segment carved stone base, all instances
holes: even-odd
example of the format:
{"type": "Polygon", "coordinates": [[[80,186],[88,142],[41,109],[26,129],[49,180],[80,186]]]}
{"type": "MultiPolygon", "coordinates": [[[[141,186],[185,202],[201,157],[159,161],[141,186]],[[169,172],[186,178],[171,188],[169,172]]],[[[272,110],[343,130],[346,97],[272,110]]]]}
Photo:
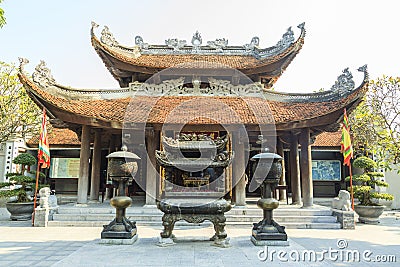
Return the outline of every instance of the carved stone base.
{"type": "Polygon", "coordinates": [[[137,232],[136,223],[136,222],[129,221],[129,220],[124,217],[123,216],[122,222],[117,222],[116,218],[109,224],[103,226],[103,230],[101,233],[101,238],[104,239],[133,239],[137,232]]]}
{"type": "Polygon", "coordinates": [[[253,236],[251,236],[251,240],[254,245],[257,246],[289,246],[289,240],[284,241],[278,240],[258,240],[253,236]]]}
{"type": "Polygon", "coordinates": [[[279,224],[272,220],[272,224],[268,224],[266,220],[263,220],[258,223],[255,223],[252,232],[252,236],[255,240],[260,241],[287,241],[287,235],[285,231],[285,227],[284,226],[280,226],[279,224]]]}
{"type": "Polygon", "coordinates": [[[116,245],[130,245],[134,244],[137,240],[138,239],[138,235],[136,233],[132,238],[128,239],[101,239],[99,243],[99,244],[116,245]]]}

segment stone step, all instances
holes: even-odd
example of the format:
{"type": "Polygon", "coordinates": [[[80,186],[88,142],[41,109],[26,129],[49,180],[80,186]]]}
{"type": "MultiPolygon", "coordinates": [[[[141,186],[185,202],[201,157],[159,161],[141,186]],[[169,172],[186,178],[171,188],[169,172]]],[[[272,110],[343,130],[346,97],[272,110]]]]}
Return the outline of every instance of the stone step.
{"type": "MultiPolygon", "coordinates": [[[[64,207],[60,206],[58,210],[59,214],[84,214],[82,215],[91,214],[115,214],[115,209],[111,207],[109,208],[102,207],[98,208],[73,207],[64,207]]],[[[147,208],[142,207],[138,208],[133,208],[131,207],[126,209],[126,214],[147,214],[162,215],[163,213],[155,207],[147,208]]]]}
{"type": "MultiPolygon", "coordinates": [[[[282,216],[274,215],[274,220],[275,220],[280,223],[288,222],[303,223],[333,223],[337,222],[337,221],[336,217],[332,216],[282,216]]],[[[259,222],[262,218],[262,216],[251,216],[247,215],[243,216],[236,216],[226,215],[226,217],[227,221],[238,222],[259,222]]]]}
{"type": "MultiPolygon", "coordinates": [[[[331,209],[324,207],[305,208],[286,206],[282,206],[274,211],[274,220],[290,229],[341,229],[340,225],[337,221],[336,217],[332,215],[331,209]]],[[[97,205],[79,206],[72,204],[61,205],[57,214],[54,214],[53,221],[49,221],[49,226],[53,227],[62,226],[92,227],[101,227],[110,223],[115,217],[115,209],[110,206],[102,204],[97,205]]],[[[254,206],[248,207],[234,207],[229,212],[225,213],[227,220],[226,224],[231,227],[240,226],[247,226],[251,229],[253,223],[259,222],[262,218],[263,211],[254,206]]],[[[143,225],[156,226],[162,228],[162,217],[163,213],[154,205],[148,206],[136,206],[127,208],[126,213],[126,217],[131,220],[136,221],[138,226],[143,225]]],[[[184,221],[180,221],[176,223],[176,227],[203,227],[213,225],[209,221],[199,224],[191,224],[184,221]]]]}
{"type": "MultiPolygon", "coordinates": [[[[312,223],[308,223],[288,222],[280,222],[276,221],[281,225],[284,226],[288,229],[341,229],[341,227],[340,223],[336,222],[318,223],[319,222],[312,223]]],[[[228,222],[225,224],[230,226],[228,227],[239,227],[248,226],[251,228],[254,224],[247,222],[228,222]]]]}
{"type": "MultiPolygon", "coordinates": [[[[333,212],[329,209],[303,209],[297,208],[288,209],[290,208],[287,208],[283,209],[277,209],[273,211],[274,216],[331,216],[333,212]]],[[[263,212],[261,209],[233,208],[228,212],[224,214],[229,215],[257,215],[262,216],[263,212]]]]}
{"type": "MultiPolygon", "coordinates": [[[[115,214],[54,214],[53,216],[53,220],[56,221],[106,221],[110,221],[115,218],[115,214]]],[[[142,221],[161,221],[162,219],[162,214],[126,214],[126,216],[129,220],[142,221]]]]}
{"type": "MultiPolygon", "coordinates": [[[[49,221],[48,226],[51,227],[101,227],[110,223],[110,221],[49,221]]],[[[284,223],[279,223],[289,229],[341,229],[340,223],[305,223],[289,222],[284,223]]],[[[175,224],[175,229],[184,228],[182,229],[189,228],[200,229],[206,227],[212,227],[212,222],[206,222],[199,224],[190,224],[184,221],[180,221],[175,224]]],[[[161,221],[155,221],[151,222],[147,221],[136,221],[136,224],[140,230],[140,226],[157,226],[162,230],[162,225],[161,221]]],[[[250,230],[254,224],[248,222],[226,222],[227,227],[244,227],[248,226],[250,230]]]]}
{"type": "MultiPolygon", "coordinates": [[[[115,217],[113,214],[53,214],[53,220],[56,221],[110,221],[115,217]]],[[[330,216],[283,216],[275,215],[274,219],[279,222],[286,222],[309,223],[314,223],[318,222],[325,223],[336,222],[336,217],[330,216]]],[[[261,215],[253,216],[255,215],[236,215],[226,214],[227,222],[258,222],[262,219],[261,215]]],[[[140,221],[161,221],[162,217],[162,214],[126,214],[126,217],[131,220],[140,221]]]]}
{"type": "MultiPolygon", "coordinates": [[[[112,220],[102,221],[77,221],[71,220],[69,221],[49,221],[48,226],[51,227],[103,227],[103,225],[108,225],[111,221],[112,220]]],[[[202,228],[212,226],[212,223],[207,221],[202,223],[188,223],[184,221],[180,221],[175,223],[175,227],[192,227],[197,228],[195,227],[202,228]]],[[[161,230],[162,228],[162,221],[161,220],[157,221],[135,221],[138,227],[143,226],[159,226],[161,230]]]]}
{"type": "MultiPolygon", "coordinates": [[[[332,211],[329,209],[314,209],[286,208],[284,209],[278,209],[274,210],[274,216],[328,216],[332,215],[332,211]]],[[[59,214],[81,214],[85,215],[90,214],[115,214],[115,209],[111,207],[109,208],[102,207],[98,208],[89,208],[81,207],[83,208],[73,207],[59,207],[59,214]]],[[[161,211],[154,207],[149,208],[139,207],[133,208],[131,207],[126,209],[126,214],[133,216],[143,214],[149,214],[160,215],[164,214],[161,211]]],[[[255,208],[233,208],[228,212],[224,214],[229,215],[245,215],[262,216],[262,210],[255,208]]]]}

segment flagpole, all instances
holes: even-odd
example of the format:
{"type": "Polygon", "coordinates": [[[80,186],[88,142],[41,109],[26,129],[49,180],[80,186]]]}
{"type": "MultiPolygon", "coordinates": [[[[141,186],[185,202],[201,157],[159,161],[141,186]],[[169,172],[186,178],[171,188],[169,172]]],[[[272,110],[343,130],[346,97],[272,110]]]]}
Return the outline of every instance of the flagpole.
{"type": "Polygon", "coordinates": [[[38,153],[37,158],[38,156],[36,175],[36,180],[34,196],[34,209],[32,215],[32,226],[34,226],[35,216],[35,212],[37,201],[37,195],[39,184],[39,180],[40,168],[46,168],[49,166],[50,162],[50,154],[47,141],[46,122],[46,114],[44,106],[43,108],[42,122],[41,126],[40,137],[38,147],[38,153]],[[44,151],[47,146],[47,155],[46,159],[44,159],[44,155],[46,155],[42,152],[44,151]]]}
{"type": "Polygon", "coordinates": [[[38,184],[39,178],[40,163],[38,161],[37,165],[36,176],[36,180],[34,196],[34,209],[32,215],[32,226],[34,226],[35,214],[37,199],[38,184]]]}
{"type": "Polygon", "coordinates": [[[350,182],[350,187],[351,201],[352,209],[354,212],[354,198],[353,191],[352,176],[352,169],[351,164],[349,164],[349,168],[350,182]]]}

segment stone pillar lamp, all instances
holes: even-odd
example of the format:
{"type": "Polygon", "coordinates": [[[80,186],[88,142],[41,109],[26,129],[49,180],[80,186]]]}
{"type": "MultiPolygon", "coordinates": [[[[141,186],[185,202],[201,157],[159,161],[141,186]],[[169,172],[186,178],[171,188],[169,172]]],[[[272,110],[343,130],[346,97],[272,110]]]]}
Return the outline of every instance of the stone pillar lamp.
{"type": "Polygon", "coordinates": [[[105,157],[108,158],[108,170],[107,170],[109,177],[113,180],[114,185],[118,186],[117,192],[117,196],[112,198],[110,201],[111,206],[116,207],[116,217],[110,224],[102,226],[105,227],[101,233],[101,243],[108,244],[133,244],[137,238],[137,233],[136,222],[128,220],[125,216],[127,207],[131,206],[132,202],[131,198],[125,195],[126,183],[132,180],[138,169],[137,160],[141,159],[135,154],[127,151],[126,146],[123,146],[121,151],[114,152],[105,157]]]}
{"type": "Polygon", "coordinates": [[[278,183],[282,173],[282,157],[277,154],[265,152],[267,153],[259,153],[250,159],[255,162],[253,166],[254,172],[253,177],[261,187],[262,197],[257,201],[257,206],[263,210],[263,219],[258,223],[254,223],[251,239],[254,245],[259,246],[269,245],[270,246],[285,246],[289,245],[284,226],[281,226],[273,220],[273,210],[279,207],[279,201],[273,198],[273,191],[278,183]]]}

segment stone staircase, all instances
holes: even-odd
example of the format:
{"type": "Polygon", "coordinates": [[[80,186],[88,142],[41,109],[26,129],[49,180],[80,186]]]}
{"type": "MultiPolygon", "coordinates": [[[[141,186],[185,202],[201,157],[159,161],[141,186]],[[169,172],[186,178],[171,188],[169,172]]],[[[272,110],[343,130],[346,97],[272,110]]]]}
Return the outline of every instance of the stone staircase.
{"type": "MultiPolygon", "coordinates": [[[[289,205],[283,205],[280,208],[274,211],[274,220],[290,229],[340,229],[340,224],[334,216],[329,208],[321,206],[317,206],[308,209],[289,205]]],[[[56,227],[70,226],[83,227],[101,227],[114,219],[115,215],[115,209],[110,206],[107,207],[106,203],[100,204],[91,204],[85,207],[79,207],[72,203],[65,205],[61,205],[58,213],[53,215],[53,221],[49,221],[49,227],[56,227]]],[[[262,210],[253,205],[249,205],[245,208],[235,207],[230,211],[225,213],[228,227],[243,226],[247,226],[251,227],[253,223],[259,222],[262,218],[262,210]]],[[[138,206],[134,207],[129,207],[126,212],[126,217],[131,220],[136,221],[137,225],[159,226],[162,227],[162,217],[163,213],[154,206],[138,206]]],[[[196,226],[196,225],[181,221],[176,223],[177,226],[196,226]]],[[[211,225],[211,223],[206,221],[198,226],[211,225]]]]}

